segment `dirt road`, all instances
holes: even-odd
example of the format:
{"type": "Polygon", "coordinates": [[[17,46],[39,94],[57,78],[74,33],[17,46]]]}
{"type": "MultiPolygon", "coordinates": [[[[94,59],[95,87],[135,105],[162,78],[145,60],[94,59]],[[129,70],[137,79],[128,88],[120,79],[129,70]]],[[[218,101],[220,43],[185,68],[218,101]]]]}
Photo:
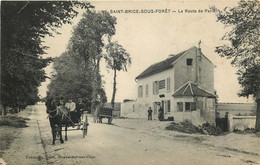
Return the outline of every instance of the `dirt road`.
{"type": "Polygon", "coordinates": [[[164,165],[168,164],[183,165],[198,164],[202,165],[229,164],[227,165],[250,164],[260,164],[260,142],[258,138],[251,134],[249,135],[231,134],[220,136],[192,135],[170,131],[164,129],[169,122],[159,122],[158,120],[148,121],[144,119],[114,119],[112,125],[96,123],[92,123],[91,117],[87,138],[82,138],[82,130],[68,131],[68,141],[61,145],[57,139],[56,144],[52,146],[51,131],[45,110],[45,106],[41,105],[37,105],[30,108],[22,113],[29,115],[30,120],[28,124],[29,128],[23,128],[19,138],[16,138],[8,150],[2,155],[5,162],[11,165],[19,165],[56,164],[84,164],[89,165],[96,164],[101,165],[120,164],[124,165],[147,164],[164,165]]]}

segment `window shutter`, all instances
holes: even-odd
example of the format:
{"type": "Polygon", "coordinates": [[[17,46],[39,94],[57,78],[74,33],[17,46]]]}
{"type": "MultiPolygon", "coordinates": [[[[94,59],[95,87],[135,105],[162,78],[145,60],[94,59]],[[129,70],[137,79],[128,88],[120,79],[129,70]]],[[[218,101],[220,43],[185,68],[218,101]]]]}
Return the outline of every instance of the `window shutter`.
{"type": "Polygon", "coordinates": [[[155,96],[155,82],[153,82],[153,93],[155,96]]]}
{"type": "Polygon", "coordinates": [[[141,86],[141,97],[143,97],[143,86],[141,86]]]}
{"type": "Polygon", "coordinates": [[[176,110],[179,112],[183,112],[183,102],[177,102],[178,109],[176,110]]]}
{"type": "Polygon", "coordinates": [[[140,91],[139,93],[140,89],[139,88],[141,87],[138,86],[138,97],[140,97],[140,91]]]}
{"type": "Polygon", "coordinates": [[[169,111],[170,113],[171,107],[171,103],[169,99],[167,102],[168,113],[169,111]]]}
{"type": "Polygon", "coordinates": [[[146,97],[148,97],[148,84],[146,84],[146,97]]]}
{"type": "Polygon", "coordinates": [[[138,97],[140,97],[140,85],[138,88],[138,97]]]}
{"type": "Polygon", "coordinates": [[[143,97],[143,86],[139,86],[138,89],[138,97],[143,97]]]}
{"type": "Polygon", "coordinates": [[[167,91],[170,91],[170,78],[167,78],[167,91]]]}
{"type": "Polygon", "coordinates": [[[165,87],[165,80],[161,80],[160,82],[159,80],[159,89],[164,89],[165,87]]]}
{"type": "Polygon", "coordinates": [[[159,84],[157,80],[156,82],[156,94],[160,93],[159,92],[159,84]]]}

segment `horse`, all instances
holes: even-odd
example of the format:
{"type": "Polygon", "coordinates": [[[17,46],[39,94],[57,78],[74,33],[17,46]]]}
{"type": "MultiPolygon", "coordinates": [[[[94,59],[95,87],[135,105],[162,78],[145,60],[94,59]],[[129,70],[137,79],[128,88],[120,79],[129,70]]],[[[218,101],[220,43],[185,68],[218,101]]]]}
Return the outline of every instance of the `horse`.
{"type": "Polygon", "coordinates": [[[52,144],[55,145],[56,136],[59,136],[60,140],[60,143],[64,143],[63,139],[62,138],[62,116],[58,110],[58,109],[55,103],[51,98],[49,101],[48,99],[46,103],[47,111],[48,115],[51,128],[52,132],[52,137],[53,139],[52,144]]]}
{"type": "MultiPolygon", "coordinates": [[[[75,117],[70,111],[69,113],[69,109],[64,105],[63,101],[60,101],[57,107],[54,102],[50,104],[47,100],[46,107],[47,105],[47,113],[49,114],[49,118],[52,131],[53,140],[52,144],[55,144],[56,137],[60,136],[60,142],[63,143],[65,143],[64,142],[62,138],[62,128],[64,125],[65,129],[65,141],[69,140],[68,139],[67,135],[67,131],[69,126],[76,126],[73,124],[77,122],[72,119],[79,121],[77,118],[81,118],[77,115],[76,114],[76,120],[75,117]],[[73,119],[70,117],[74,117],[73,119]]],[[[78,124],[78,128],[79,130],[79,126],[78,124]]]]}
{"type": "Polygon", "coordinates": [[[69,109],[64,106],[65,105],[61,105],[57,108],[59,115],[60,113],[61,119],[61,126],[64,126],[65,128],[65,141],[67,141],[68,140],[67,135],[67,128],[72,125],[74,125],[74,123],[71,119],[71,116],[69,112],[69,109]]]}

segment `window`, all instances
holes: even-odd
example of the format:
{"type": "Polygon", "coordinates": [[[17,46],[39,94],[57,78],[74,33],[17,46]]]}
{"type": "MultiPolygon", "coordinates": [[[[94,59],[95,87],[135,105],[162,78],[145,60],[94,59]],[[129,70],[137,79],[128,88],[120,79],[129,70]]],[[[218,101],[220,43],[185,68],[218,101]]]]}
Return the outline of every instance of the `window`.
{"type": "Polygon", "coordinates": [[[158,85],[158,81],[154,81],[153,84],[153,94],[155,95],[159,93],[158,85]]]}
{"type": "Polygon", "coordinates": [[[190,103],[191,102],[185,102],[185,111],[190,111],[191,106],[190,103]]]}
{"type": "Polygon", "coordinates": [[[179,112],[183,112],[183,102],[177,102],[177,111],[179,112]]]}
{"type": "Polygon", "coordinates": [[[167,91],[170,91],[170,78],[167,78],[167,91]]]}
{"type": "Polygon", "coordinates": [[[191,102],[191,111],[196,111],[196,102],[191,102]]]}
{"type": "Polygon", "coordinates": [[[138,97],[143,97],[143,86],[139,86],[138,89],[138,97]]]}
{"type": "Polygon", "coordinates": [[[170,100],[167,100],[166,103],[165,107],[166,105],[166,112],[170,112],[171,110],[171,106],[170,102],[171,104],[170,100]]]}
{"type": "Polygon", "coordinates": [[[194,102],[185,102],[185,111],[195,111],[196,109],[196,103],[194,102]]]}
{"type": "Polygon", "coordinates": [[[214,107],[214,99],[207,99],[207,104],[206,104],[208,109],[213,109],[214,107]]]}
{"type": "Polygon", "coordinates": [[[193,59],[187,59],[186,62],[187,66],[192,66],[193,59]]]}
{"type": "Polygon", "coordinates": [[[160,82],[159,80],[159,89],[164,89],[165,87],[165,80],[161,80],[160,82]]]}
{"type": "Polygon", "coordinates": [[[148,84],[146,84],[146,97],[148,97],[148,84]]]}

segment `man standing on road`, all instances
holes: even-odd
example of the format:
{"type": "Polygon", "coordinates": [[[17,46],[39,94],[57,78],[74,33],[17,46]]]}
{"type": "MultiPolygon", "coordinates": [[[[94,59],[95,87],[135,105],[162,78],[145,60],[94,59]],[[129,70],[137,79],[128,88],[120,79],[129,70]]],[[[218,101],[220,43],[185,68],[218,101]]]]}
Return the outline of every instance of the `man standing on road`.
{"type": "Polygon", "coordinates": [[[148,112],[148,120],[152,120],[152,112],[153,112],[151,108],[152,107],[149,107],[148,112]]]}

